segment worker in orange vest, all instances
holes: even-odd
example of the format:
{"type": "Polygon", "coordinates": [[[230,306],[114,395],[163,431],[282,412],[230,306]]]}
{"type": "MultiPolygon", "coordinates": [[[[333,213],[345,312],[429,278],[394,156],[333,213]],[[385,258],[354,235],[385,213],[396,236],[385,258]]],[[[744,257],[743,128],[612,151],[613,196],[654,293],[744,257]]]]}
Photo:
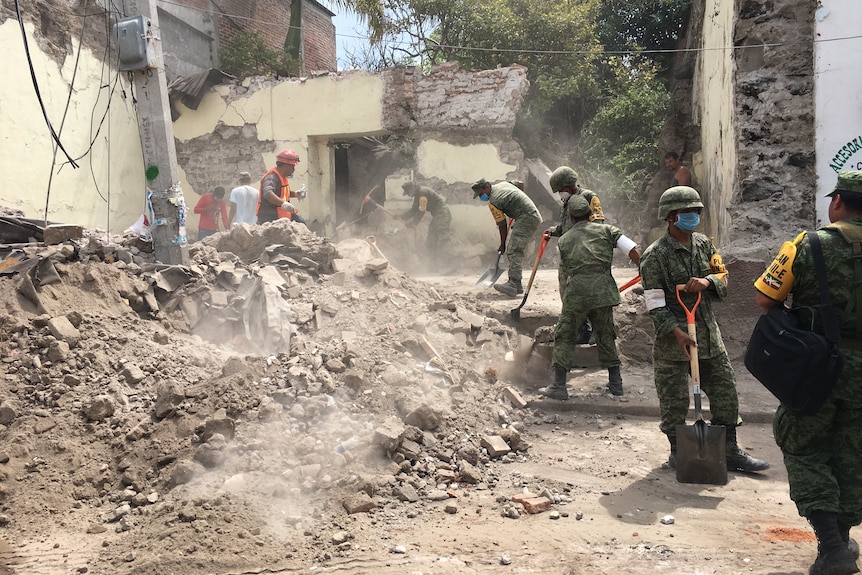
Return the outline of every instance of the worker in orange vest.
{"type": "Polygon", "coordinates": [[[291,193],[288,179],[294,172],[296,166],[300,161],[296,152],[292,150],[284,150],[277,155],[276,166],[265,173],[261,179],[259,199],[257,209],[257,223],[261,224],[283,218],[287,218],[299,223],[308,225],[290,201],[291,197],[300,197],[300,193],[291,193]]]}

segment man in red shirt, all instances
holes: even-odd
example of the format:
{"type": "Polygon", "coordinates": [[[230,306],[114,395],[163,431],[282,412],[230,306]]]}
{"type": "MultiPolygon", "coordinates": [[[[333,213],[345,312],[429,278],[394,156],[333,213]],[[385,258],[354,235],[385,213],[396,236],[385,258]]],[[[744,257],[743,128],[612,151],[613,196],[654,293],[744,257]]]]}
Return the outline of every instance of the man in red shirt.
{"type": "Polygon", "coordinates": [[[224,230],[229,228],[229,224],[226,204],[224,201],[225,189],[220,186],[215,188],[213,192],[201,196],[194,209],[195,214],[200,214],[200,219],[198,229],[198,241],[219,231],[218,217],[220,213],[224,230]]]}

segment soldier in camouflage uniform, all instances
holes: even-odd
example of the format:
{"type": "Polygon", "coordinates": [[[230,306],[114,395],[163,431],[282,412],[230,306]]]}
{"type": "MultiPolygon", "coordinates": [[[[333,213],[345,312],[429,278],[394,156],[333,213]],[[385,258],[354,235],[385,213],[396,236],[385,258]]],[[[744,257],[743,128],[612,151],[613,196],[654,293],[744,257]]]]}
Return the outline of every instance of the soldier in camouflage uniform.
{"type": "MultiPolygon", "coordinates": [[[[847,575],[858,572],[859,545],[850,536],[850,528],[862,523],[862,306],[862,286],[862,266],[858,253],[862,253],[862,171],[839,172],[836,186],[830,194],[831,200],[828,213],[831,224],[815,232],[821,241],[830,301],[841,325],[840,347],[845,359],[842,374],[822,408],[812,416],[795,415],[782,407],[777,408],[773,424],[774,437],[783,454],[792,499],[800,515],[809,519],[818,539],[818,556],[809,571],[810,575],[847,575]]],[[[800,234],[794,242],[787,242],[773,263],[755,283],[757,304],[765,311],[781,303],[792,292],[792,308],[817,308],[821,301],[807,234],[800,234]]],[[[822,334],[819,319],[815,324],[822,334]]]]}
{"type": "Polygon", "coordinates": [[[544,397],[561,400],[567,400],[566,377],[568,370],[575,366],[574,355],[580,326],[589,318],[594,327],[600,364],[608,370],[608,391],[614,395],[623,395],[623,389],[612,309],[622,301],[611,271],[614,247],[618,248],[636,264],[641,260],[635,243],[614,226],[590,222],[591,210],[588,200],[581,194],[570,198],[567,203],[567,217],[571,222],[571,228],[560,237],[558,244],[560,255],[560,267],[565,269],[566,285],[562,294],[563,302],[561,314],[554,331],[554,349],[552,361],[555,378],[550,386],[539,390],[544,397]]]}
{"type": "Polygon", "coordinates": [[[728,470],[752,472],[768,469],[769,463],[753,458],[738,447],[736,428],[738,421],[738,399],[735,377],[711,305],[727,296],[727,272],[710,238],[694,231],[699,224],[703,204],[697,191],[688,186],[676,186],[666,190],[659,199],[658,218],[668,223],[667,233],[647,248],[642,255],[640,269],[647,309],[654,325],[655,339],[653,350],[654,378],[660,404],[661,418],[660,429],[669,437],[670,455],[666,466],[672,468],[676,466],[676,425],[684,425],[690,402],[689,392],[690,362],[689,346],[697,344],[702,392],[708,396],[712,423],[726,427],[726,457],[728,470]],[[697,343],[688,336],[685,312],[676,297],[676,285],[685,285],[683,300],[689,309],[693,308],[698,291],[703,297],[695,313],[697,343]]]}
{"type": "Polygon", "coordinates": [[[483,178],[472,185],[474,197],[487,202],[499,230],[500,238],[499,254],[505,251],[509,263],[508,282],[504,284],[495,284],[493,288],[509,296],[514,296],[523,293],[522,280],[522,264],[524,253],[533,234],[543,220],[533,201],[522,191],[510,182],[502,182],[492,185],[483,178]],[[511,238],[507,241],[509,233],[507,218],[512,218],[514,222],[511,229],[511,238]]]}
{"type": "Polygon", "coordinates": [[[400,217],[414,227],[422,219],[426,212],[431,214],[432,218],[426,239],[426,249],[429,259],[435,263],[451,263],[452,250],[451,213],[444,197],[440,194],[425,186],[420,186],[412,181],[402,184],[403,194],[414,199],[411,209],[400,217]]]}
{"type": "MultiPolygon", "coordinates": [[[[591,209],[590,222],[604,223],[605,219],[599,198],[593,191],[584,189],[577,184],[578,176],[574,169],[567,166],[562,166],[555,169],[550,178],[550,185],[553,193],[559,193],[562,203],[560,213],[560,224],[547,229],[544,234],[548,237],[561,237],[572,225],[567,209],[569,199],[575,195],[582,195],[589,203],[591,209]]],[[[590,322],[586,321],[580,331],[577,339],[577,343],[587,343],[591,341],[592,329],[590,322]]],[[[561,265],[558,272],[560,297],[565,292],[566,278],[565,267],[561,265]]]]}

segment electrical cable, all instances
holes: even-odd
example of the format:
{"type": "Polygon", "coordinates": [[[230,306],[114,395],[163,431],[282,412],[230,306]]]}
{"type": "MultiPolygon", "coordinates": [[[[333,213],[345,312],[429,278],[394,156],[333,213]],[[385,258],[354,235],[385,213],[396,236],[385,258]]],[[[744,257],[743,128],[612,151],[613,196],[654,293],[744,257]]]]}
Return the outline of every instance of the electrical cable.
{"type": "Polygon", "coordinates": [[[22,35],[23,43],[34,88],[39,103],[45,120],[53,140],[66,156],[70,164],[75,168],[79,167],[77,163],[72,159],[60,141],[49,118],[42,98],[37,79],[30,52],[22,15],[21,16],[19,0],[15,0],[15,8],[17,17],[22,35]]]}
{"type": "MultiPolygon", "coordinates": [[[[755,49],[787,46],[797,44],[804,40],[790,42],[781,42],[734,46],[669,49],[624,49],[602,50],[600,54],[615,55],[637,55],[703,52],[725,50],[755,49]]],[[[546,50],[507,48],[484,48],[465,46],[439,44],[435,43],[433,47],[438,48],[467,51],[529,54],[546,55],[589,55],[594,53],[597,47],[585,47],[581,49],[569,50],[546,50]]],[[[178,2],[172,2],[168,0],[159,0],[160,4],[173,5],[200,12],[270,26],[272,22],[225,12],[218,10],[211,10],[189,6],[178,2]]],[[[862,39],[862,35],[855,35],[835,38],[817,38],[811,41],[814,44],[826,42],[862,39]]],[[[337,37],[370,41],[371,37],[367,36],[335,33],[337,37]]],[[[399,45],[412,43],[405,40],[392,40],[387,43],[399,45]]],[[[288,25],[281,27],[286,29],[295,28],[288,25]]]]}
{"type": "MultiPolygon", "coordinates": [[[[68,93],[57,135],[58,139],[62,134],[70,105],[79,66],[81,53],[83,44],[86,20],[82,19],[78,46],[72,76],[70,80],[68,93]]],[[[57,164],[58,140],[51,143],[53,149],[51,169],[50,167],[47,189],[45,201],[44,224],[47,228],[48,222],[48,214],[54,170],[57,164]]]]}

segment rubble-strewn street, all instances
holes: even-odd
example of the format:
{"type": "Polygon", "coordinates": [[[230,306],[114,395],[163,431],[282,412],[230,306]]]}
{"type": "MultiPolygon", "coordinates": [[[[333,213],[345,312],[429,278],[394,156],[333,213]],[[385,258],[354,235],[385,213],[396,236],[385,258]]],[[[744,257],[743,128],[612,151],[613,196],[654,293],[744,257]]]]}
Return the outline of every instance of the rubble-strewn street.
{"type": "MultiPolygon", "coordinates": [[[[286,220],[265,226],[239,226],[190,247],[190,268],[157,265],[130,240],[86,232],[83,239],[52,246],[33,244],[12,252],[2,264],[0,283],[0,574],[147,574],[342,573],[801,574],[817,553],[811,532],[790,503],[780,453],[771,439],[771,397],[740,372],[743,447],[774,465],[763,475],[732,474],[727,486],[682,485],[662,465],[668,451],[657,424],[657,402],[651,380],[649,326],[637,287],[627,292],[617,313],[626,393],[620,400],[603,394],[606,372],[588,367],[569,374],[572,401],[535,401],[535,388],[547,383],[546,344],[538,337],[532,353],[525,353],[535,323],[552,323],[557,299],[555,270],[542,270],[519,333],[505,318],[517,301],[472,287],[475,278],[417,280],[397,270],[382,251],[357,238],[333,244],[286,220]]],[[[584,345],[585,366],[592,351],[584,345]]]]}

